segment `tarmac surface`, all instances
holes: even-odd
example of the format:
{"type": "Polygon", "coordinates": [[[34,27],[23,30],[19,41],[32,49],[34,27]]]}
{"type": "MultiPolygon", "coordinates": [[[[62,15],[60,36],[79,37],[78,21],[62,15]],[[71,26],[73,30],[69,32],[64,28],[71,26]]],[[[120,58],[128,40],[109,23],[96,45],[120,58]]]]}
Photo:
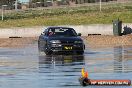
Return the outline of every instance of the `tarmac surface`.
{"type": "MultiPolygon", "coordinates": [[[[132,46],[130,45],[123,46],[119,46],[99,47],[101,48],[93,47],[95,48],[88,46],[90,45],[86,45],[86,49],[84,55],[81,56],[77,55],[57,55],[47,56],[43,53],[39,53],[38,50],[37,42],[37,38],[26,38],[24,39],[16,39],[12,39],[13,42],[6,41],[8,43],[2,42],[0,44],[0,88],[82,88],[82,87],[79,83],[78,79],[81,75],[81,69],[83,66],[87,72],[88,70],[89,74],[89,78],[92,79],[128,79],[132,80],[132,46]]],[[[121,88],[132,88],[132,86],[107,86],[107,88],[114,88],[112,87],[121,88]]],[[[106,86],[91,86],[87,88],[106,88],[106,86]]],[[[3,41],[5,41],[6,40],[4,38],[3,41]]]]}

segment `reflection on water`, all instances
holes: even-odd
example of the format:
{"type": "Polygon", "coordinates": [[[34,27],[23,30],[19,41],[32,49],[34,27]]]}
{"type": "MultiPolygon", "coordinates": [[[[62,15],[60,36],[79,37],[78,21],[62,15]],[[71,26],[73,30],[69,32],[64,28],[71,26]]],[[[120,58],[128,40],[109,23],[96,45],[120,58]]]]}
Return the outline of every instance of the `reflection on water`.
{"type": "Polygon", "coordinates": [[[39,56],[39,64],[48,64],[61,65],[65,66],[66,65],[72,65],[70,66],[75,65],[81,65],[85,62],[83,62],[84,60],[84,56],[82,55],[75,55],[77,56],[73,55],[66,55],[68,56],[62,55],[57,55],[49,56],[45,56],[41,55],[43,56],[39,56]]]}
{"type": "Polygon", "coordinates": [[[114,47],[114,71],[117,72],[123,72],[124,71],[124,67],[123,62],[124,64],[124,59],[125,59],[123,55],[124,55],[123,48],[122,46],[117,46],[119,47],[114,47]]]}
{"type": "Polygon", "coordinates": [[[102,73],[106,72],[104,73],[121,72],[119,73],[126,72],[132,72],[132,47],[130,46],[125,47],[123,46],[119,46],[111,48],[93,49],[90,51],[95,52],[97,53],[92,54],[88,53],[90,54],[85,55],[85,60],[86,68],[92,73],[96,72],[97,73],[102,73]]]}
{"type": "Polygon", "coordinates": [[[43,72],[41,73],[45,72],[46,73],[53,70],[56,72],[63,72],[61,71],[66,72],[71,72],[69,71],[74,72],[80,72],[80,70],[82,66],[83,64],[84,66],[84,56],[74,56],[70,55],[72,56],[68,55],[70,56],[59,55],[56,55],[52,56],[39,56],[39,71],[40,73],[43,72]],[[68,67],[67,69],[65,68],[68,67]],[[52,70],[49,70],[50,69],[52,70]]]}
{"type": "MultiPolygon", "coordinates": [[[[122,46],[106,48],[100,48],[94,49],[90,48],[86,50],[84,55],[52,55],[54,56],[39,55],[38,52],[37,45],[35,44],[31,44],[30,46],[23,48],[16,48],[12,49],[6,48],[1,48],[0,51],[0,88],[82,88],[79,83],[78,80],[81,74],[81,68],[84,67],[89,73],[89,77],[92,79],[128,79],[132,80],[132,46],[122,46]]],[[[100,88],[98,87],[94,87],[95,88],[100,88]]],[[[118,87],[116,88],[120,88],[122,87],[118,87]]],[[[92,87],[90,87],[90,88],[94,88],[92,87]]],[[[112,88],[114,87],[109,87],[112,88]]]]}
{"type": "Polygon", "coordinates": [[[76,86],[78,85],[79,87],[79,84],[77,80],[80,75],[80,71],[84,64],[84,56],[77,56],[67,55],[69,56],[61,55],[56,55],[52,56],[39,56],[39,71],[40,75],[43,80],[40,80],[44,82],[46,81],[44,80],[50,80],[48,81],[45,82],[48,83],[40,86],[49,87],[55,87],[59,88],[57,87],[72,86],[76,86]],[[50,85],[49,86],[50,82],[54,84],[55,85],[50,85]]]}
{"type": "Polygon", "coordinates": [[[114,72],[128,72],[132,71],[132,66],[131,68],[132,65],[129,65],[129,61],[132,62],[131,59],[132,61],[132,54],[128,53],[132,51],[128,49],[127,49],[122,46],[117,46],[119,47],[114,47],[114,72]]]}

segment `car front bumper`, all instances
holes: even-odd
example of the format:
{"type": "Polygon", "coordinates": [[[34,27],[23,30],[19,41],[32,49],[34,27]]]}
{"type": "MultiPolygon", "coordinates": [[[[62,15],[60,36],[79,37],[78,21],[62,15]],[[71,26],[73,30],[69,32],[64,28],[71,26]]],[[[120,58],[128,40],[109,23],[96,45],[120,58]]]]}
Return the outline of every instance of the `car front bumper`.
{"type": "Polygon", "coordinates": [[[54,52],[69,52],[72,51],[70,52],[79,51],[84,51],[85,47],[85,45],[81,43],[82,44],[49,44],[48,46],[48,50],[54,52]]]}

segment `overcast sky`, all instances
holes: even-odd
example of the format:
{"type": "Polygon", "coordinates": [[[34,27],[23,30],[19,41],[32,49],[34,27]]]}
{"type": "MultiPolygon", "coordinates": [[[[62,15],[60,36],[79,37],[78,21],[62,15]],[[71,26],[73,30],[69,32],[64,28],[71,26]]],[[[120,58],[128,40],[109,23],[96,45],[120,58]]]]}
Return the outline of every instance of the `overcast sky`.
{"type": "Polygon", "coordinates": [[[28,2],[30,0],[18,0],[21,2],[28,2]]]}

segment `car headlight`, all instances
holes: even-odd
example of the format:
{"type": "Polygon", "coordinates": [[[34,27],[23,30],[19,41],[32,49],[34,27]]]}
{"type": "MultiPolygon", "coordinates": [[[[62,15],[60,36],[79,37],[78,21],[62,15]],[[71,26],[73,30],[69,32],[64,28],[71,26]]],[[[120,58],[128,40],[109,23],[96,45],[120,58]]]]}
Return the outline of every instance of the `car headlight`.
{"type": "Polygon", "coordinates": [[[59,40],[51,40],[50,43],[61,43],[61,41],[59,40]]]}
{"type": "Polygon", "coordinates": [[[74,43],[83,43],[83,41],[74,41],[74,43]]]}

